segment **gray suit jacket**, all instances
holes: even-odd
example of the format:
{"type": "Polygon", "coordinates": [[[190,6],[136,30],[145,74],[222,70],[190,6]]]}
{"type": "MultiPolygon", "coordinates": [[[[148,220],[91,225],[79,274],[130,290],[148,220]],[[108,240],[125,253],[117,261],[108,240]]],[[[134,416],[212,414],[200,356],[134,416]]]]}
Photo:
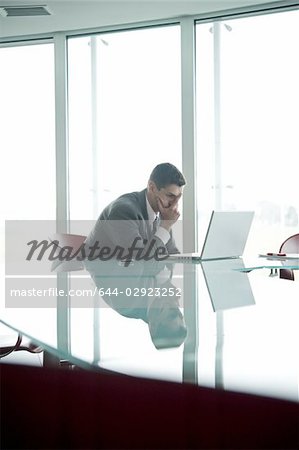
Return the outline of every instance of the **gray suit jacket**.
{"type": "Polygon", "coordinates": [[[122,259],[129,255],[128,259],[134,259],[153,258],[157,253],[167,255],[170,253],[179,253],[171,233],[171,236],[166,245],[157,237],[153,235],[152,226],[148,221],[148,216],[146,204],[146,188],[143,191],[130,193],[122,195],[107,206],[100,215],[94,227],[86,239],[85,246],[88,256],[95,259],[98,258],[103,260],[108,259],[112,256],[122,259]]]}

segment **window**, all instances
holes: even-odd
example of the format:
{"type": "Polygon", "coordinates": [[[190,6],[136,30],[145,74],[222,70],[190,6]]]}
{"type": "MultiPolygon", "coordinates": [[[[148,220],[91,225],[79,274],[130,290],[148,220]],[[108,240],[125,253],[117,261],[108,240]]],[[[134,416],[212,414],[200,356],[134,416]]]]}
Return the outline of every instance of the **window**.
{"type": "MultiPolygon", "coordinates": [[[[77,219],[96,219],[103,208],[118,196],[124,193],[145,188],[151,171],[159,163],[168,161],[181,168],[181,83],[180,52],[180,30],[178,26],[157,27],[72,38],[68,39],[69,127],[70,212],[73,228],[77,219]]],[[[105,364],[106,357],[111,354],[111,337],[107,330],[115,330],[115,323],[119,334],[125,330],[124,339],[128,334],[128,320],[120,316],[108,308],[100,308],[98,321],[99,333],[101,364],[105,364]]],[[[128,338],[143,344],[138,346],[143,356],[154,349],[144,323],[135,323],[128,338]]],[[[91,314],[72,308],[71,330],[76,330],[80,328],[82,314],[91,314]]],[[[125,348],[118,339],[114,350],[119,356],[129,343],[125,340],[125,348]]],[[[179,373],[173,376],[181,377],[180,368],[176,367],[179,373]]],[[[168,368],[175,371],[167,359],[168,368]]]]}
{"type": "MultiPolygon", "coordinates": [[[[255,220],[248,244],[251,252],[278,251],[281,241],[299,230],[299,154],[298,150],[299,90],[299,65],[298,58],[299,44],[298,11],[292,11],[213,23],[197,24],[196,29],[197,86],[198,182],[198,204],[199,220],[208,217],[211,209],[236,210],[255,210],[255,220]]],[[[200,239],[206,230],[202,226],[200,239]]]]}
{"type": "MultiPolygon", "coordinates": [[[[0,114],[0,126],[1,168],[0,187],[2,194],[0,222],[0,229],[1,237],[0,248],[1,256],[0,260],[1,274],[4,274],[5,240],[5,220],[54,220],[56,212],[55,139],[54,51],[54,47],[52,43],[27,45],[0,48],[0,81],[1,91],[0,114]]],[[[4,287],[4,275],[1,279],[1,302],[5,300],[4,287]]],[[[15,278],[16,285],[21,281],[15,278]]]]}
{"type": "Polygon", "coordinates": [[[0,65],[1,105],[0,109],[1,145],[1,166],[3,170],[1,176],[1,192],[5,193],[2,206],[2,220],[9,219],[55,219],[56,209],[55,178],[55,137],[54,50],[53,43],[0,48],[0,65]]]}
{"type": "Polygon", "coordinates": [[[81,37],[69,38],[68,45],[69,86],[69,137],[70,183],[70,214],[72,219],[96,219],[103,207],[122,193],[145,188],[150,172],[157,163],[169,161],[180,167],[181,163],[181,100],[180,71],[180,31],[178,26],[164,26],[81,37]]]}
{"type": "MultiPolygon", "coordinates": [[[[249,237],[246,251],[252,255],[269,251],[277,251],[285,238],[299,231],[299,136],[298,132],[299,110],[299,61],[297,57],[299,49],[298,11],[286,12],[196,25],[197,151],[198,216],[199,222],[199,249],[205,234],[207,222],[212,209],[227,210],[255,210],[255,218],[249,237]]],[[[297,387],[294,376],[296,372],[291,351],[286,352],[280,336],[288,336],[288,330],[294,330],[291,322],[280,320],[282,310],[271,303],[271,318],[275,318],[274,324],[280,323],[281,328],[277,343],[266,348],[267,356],[251,351],[254,345],[258,346],[264,333],[263,320],[259,320],[253,335],[251,326],[255,319],[255,312],[259,309],[259,317],[263,317],[263,307],[266,321],[269,315],[269,307],[261,304],[253,308],[237,308],[208,314],[207,304],[202,300],[198,313],[199,347],[199,379],[201,383],[210,385],[214,374],[216,386],[258,392],[267,378],[267,385],[262,387],[273,396],[273,388],[281,377],[288,377],[289,383],[283,388],[285,397],[292,398],[297,387]],[[281,359],[271,358],[271,350],[279,351],[279,345],[283,350],[281,359]],[[216,343],[208,333],[210,328],[217,336],[216,343]],[[272,380],[266,373],[272,365],[272,380]]],[[[200,276],[198,282],[203,284],[200,276]]]]}

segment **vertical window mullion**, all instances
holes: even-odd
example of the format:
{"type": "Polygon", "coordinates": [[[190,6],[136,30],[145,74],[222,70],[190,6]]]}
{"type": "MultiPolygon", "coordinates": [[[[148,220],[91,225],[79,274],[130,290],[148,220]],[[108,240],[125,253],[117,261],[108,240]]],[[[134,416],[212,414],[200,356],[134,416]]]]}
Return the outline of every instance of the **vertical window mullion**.
{"type": "Polygon", "coordinates": [[[69,227],[68,224],[69,215],[68,198],[68,139],[67,132],[68,128],[67,123],[67,65],[66,39],[65,35],[61,33],[57,33],[54,37],[55,51],[55,109],[56,149],[56,210],[57,232],[67,232],[69,227]]]}
{"type": "MultiPolygon", "coordinates": [[[[69,227],[68,170],[68,132],[67,107],[68,103],[67,94],[67,61],[66,36],[62,33],[58,33],[54,36],[55,58],[55,121],[56,143],[56,229],[57,233],[65,233],[69,231],[69,227]]],[[[67,353],[70,349],[70,322],[69,295],[58,298],[57,309],[57,345],[59,349],[63,350],[67,353]]],[[[61,290],[65,292],[69,292],[69,285],[70,285],[68,273],[57,273],[57,290],[61,290]]]]}
{"type": "Polygon", "coordinates": [[[196,194],[196,182],[195,169],[196,165],[195,140],[195,39],[194,20],[191,18],[184,18],[181,22],[181,72],[182,88],[181,92],[182,98],[182,163],[183,171],[188,181],[184,196],[183,221],[183,240],[184,252],[192,252],[197,250],[197,231],[196,194]]]}

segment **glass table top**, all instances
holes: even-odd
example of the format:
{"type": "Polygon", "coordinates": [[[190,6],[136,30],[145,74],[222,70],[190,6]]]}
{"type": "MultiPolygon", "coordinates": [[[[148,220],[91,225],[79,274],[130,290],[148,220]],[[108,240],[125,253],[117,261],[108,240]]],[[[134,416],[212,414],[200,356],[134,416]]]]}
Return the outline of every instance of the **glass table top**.
{"type": "Polygon", "coordinates": [[[199,385],[263,395],[298,401],[299,362],[298,358],[299,334],[298,322],[299,312],[299,283],[270,276],[268,270],[244,272],[245,263],[240,259],[203,262],[199,264],[162,261],[137,261],[126,264],[119,261],[72,262],[53,265],[47,274],[36,276],[22,276],[10,275],[6,277],[5,303],[1,305],[1,322],[31,338],[34,343],[42,345],[45,350],[76,365],[93,370],[101,368],[136,376],[199,384],[199,385]]]}

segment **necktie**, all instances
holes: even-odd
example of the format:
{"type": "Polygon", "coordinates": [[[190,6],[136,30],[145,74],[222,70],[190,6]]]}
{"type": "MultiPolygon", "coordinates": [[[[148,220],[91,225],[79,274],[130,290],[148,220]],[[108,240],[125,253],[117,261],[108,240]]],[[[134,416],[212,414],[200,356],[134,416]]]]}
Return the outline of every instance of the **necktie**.
{"type": "Polygon", "coordinates": [[[153,234],[155,234],[157,230],[158,224],[158,216],[156,216],[154,221],[153,222],[153,234]]]}

